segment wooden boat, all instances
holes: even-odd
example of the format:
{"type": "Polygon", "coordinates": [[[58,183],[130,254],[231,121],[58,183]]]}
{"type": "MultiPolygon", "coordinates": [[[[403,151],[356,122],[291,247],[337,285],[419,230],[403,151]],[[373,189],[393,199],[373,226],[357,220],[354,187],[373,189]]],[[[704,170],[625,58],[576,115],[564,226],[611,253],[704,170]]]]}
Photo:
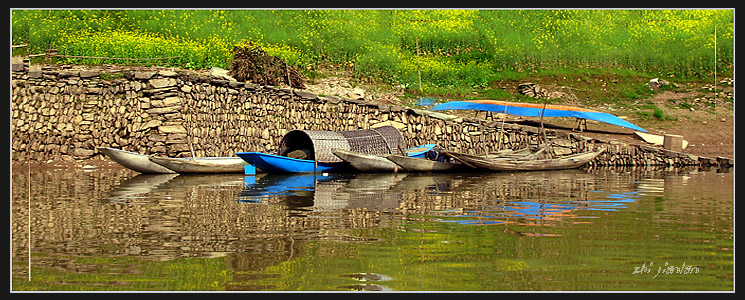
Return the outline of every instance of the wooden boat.
{"type": "Polygon", "coordinates": [[[465,166],[461,164],[446,162],[442,162],[430,160],[424,158],[408,157],[397,155],[388,155],[384,157],[399,166],[402,170],[412,172],[430,172],[449,171],[462,170],[465,166]]]}
{"type": "Polygon", "coordinates": [[[317,162],[313,160],[300,159],[258,152],[240,152],[235,154],[248,163],[266,172],[275,173],[292,173],[315,172],[332,172],[349,170],[352,167],[346,162],[317,162]]]}
{"type": "MultiPolygon", "coordinates": [[[[398,165],[382,156],[361,153],[342,149],[332,148],[332,153],[344,161],[348,162],[352,167],[359,171],[370,172],[387,171],[398,172],[398,165]]],[[[425,153],[434,148],[437,144],[426,144],[420,146],[409,148],[406,151],[408,157],[414,157],[424,159],[425,153]]]]}
{"type": "Polygon", "coordinates": [[[359,171],[371,172],[384,171],[397,171],[398,167],[395,163],[381,156],[366,154],[335,148],[331,150],[333,154],[337,156],[344,161],[349,163],[354,168],[359,171]]]}
{"type": "Polygon", "coordinates": [[[484,157],[491,159],[505,159],[528,160],[533,160],[541,158],[545,156],[545,153],[548,147],[526,147],[518,150],[506,149],[490,153],[489,153],[484,157]]]}
{"type": "Polygon", "coordinates": [[[611,114],[577,107],[563,105],[523,103],[492,100],[466,100],[462,101],[453,101],[437,105],[430,109],[434,111],[451,110],[473,110],[488,111],[513,115],[535,117],[572,117],[580,119],[587,119],[623,127],[642,132],[647,132],[647,130],[611,114]]]}
{"type": "Polygon", "coordinates": [[[129,169],[142,173],[165,174],[176,173],[169,169],[150,161],[148,155],[112,148],[104,147],[98,147],[97,150],[121,165],[129,169]]]}
{"type": "MultiPolygon", "coordinates": [[[[406,157],[398,155],[387,155],[386,158],[395,163],[405,171],[414,172],[434,172],[455,171],[468,169],[473,167],[461,163],[443,162],[423,158],[406,157]]],[[[530,148],[519,149],[517,150],[507,149],[487,154],[487,157],[495,159],[510,159],[527,160],[534,159],[540,156],[546,149],[545,147],[528,147],[530,148]]]]}
{"type": "Polygon", "coordinates": [[[244,173],[244,166],[248,164],[241,157],[212,157],[190,158],[173,158],[154,156],[150,156],[148,160],[180,174],[201,173],[244,173]]]}
{"type": "Polygon", "coordinates": [[[549,170],[572,169],[581,167],[599,155],[603,150],[598,151],[581,153],[550,159],[539,159],[533,160],[527,159],[512,159],[501,157],[491,158],[487,156],[479,155],[473,155],[448,151],[443,151],[444,154],[457,160],[464,164],[472,167],[500,171],[532,171],[549,170]]]}

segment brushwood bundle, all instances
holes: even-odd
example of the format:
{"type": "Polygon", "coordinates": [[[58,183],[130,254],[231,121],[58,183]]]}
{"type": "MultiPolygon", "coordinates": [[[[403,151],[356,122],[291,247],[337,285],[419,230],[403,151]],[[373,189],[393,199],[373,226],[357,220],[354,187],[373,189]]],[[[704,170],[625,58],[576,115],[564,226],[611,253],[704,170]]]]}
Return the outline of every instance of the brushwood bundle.
{"type": "Polygon", "coordinates": [[[231,66],[230,75],[240,81],[250,81],[258,84],[267,85],[275,85],[286,84],[293,88],[305,88],[304,84],[305,80],[304,76],[295,68],[276,56],[271,56],[258,46],[249,45],[245,47],[237,46],[233,47],[234,57],[231,66]]]}

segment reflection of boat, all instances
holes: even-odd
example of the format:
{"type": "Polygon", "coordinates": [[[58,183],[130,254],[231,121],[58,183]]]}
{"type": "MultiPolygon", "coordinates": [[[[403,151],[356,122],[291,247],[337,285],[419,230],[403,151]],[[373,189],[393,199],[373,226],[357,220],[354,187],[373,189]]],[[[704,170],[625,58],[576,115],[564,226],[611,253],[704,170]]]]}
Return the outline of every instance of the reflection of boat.
{"type": "Polygon", "coordinates": [[[379,211],[383,211],[398,207],[401,199],[400,194],[388,192],[390,188],[403,178],[408,176],[404,174],[381,172],[372,172],[368,173],[349,173],[339,180],[319,182],[315,188],[315,192],[313,198],[313,211],[329,211],[341,209],[350,209],[361,208],[379,211]]]}
{"type": "MultiPolygon", "coordinates": [[[[398,171],[398,165],[389,160],[384,156],[360,153],[358,152],[334,148],[331,148],[332,153],[344,161],[348,162],[351,166],[359,171],[398,171]]],[[[409,157],[415,157],[423,159],[426,153],[436,146],[435,144],[427,144],[407,149],[406,152],[409,157]]]]}
{"type": "Polygon", "coordinates": [[[170,173],[172,174],[139,174],[122,182],[115,188],[108,193],[108,200],[126,200],[139,197],[139,196],[150,192],[159,186],[161,186],[178,176],[178,174],[170,173]]]}
{"type": "MultiPolygon", "coordinates": [[[[243,186],[246,177],[257,177],[255,176],[244,176],[243,174],[227,173],[217,173],[213,174],[181,174],[159,187],[158,191],[170,191],[179,190],[188,187],[197,187],[205,189],[231,189],[237,186],[243,186]]],[[[265,173],[261,173],[258,177],[265,173]]]]}
{"type": "MultiPolygon", "coordinates": [[[[202,174],[198,175],[170,173],[171,174],[138,174],[130,178],[123,181],[109,192],[106,200],[128,200],[146,197],[145,194],[150,194],[149,198],[154,194],[168,194],[188,188],[196,187],[214,189],[231,189],[236,186],[242,186],[244,182],[244,176],[235,174],[202,174]]],[[[258,176],[249,176],[253,178],[258,176]]],[[[266,173],[262,173],[260,176],[266,173]]]]}
{"type": "Polygon", "coordinates": [[[390,189],[407,176],[406,174],[384,173],[359,173],[331,174],[324,177],[317,174],[274,174],[268,173],[254,182],[246,185],[239,195],[238,201],[245,203],[270,203],[286,205],[292,208],[302,207],[311,208],[315,211],[324,211],[342,209],[364,208],[378,210],[387,210],[398,207],[401,199],[400,193],[389,193],[390,189]]]}
{"type": "Polygon", "coordinates": [[[344,171],[350,169],[348,162],[317,162],[313,160],[301,159],[258,152],[241,152],[235,154],[245,161],[261,170],[272,173],[292,173],[315,172],[329,172],[344,171]]]}
{"type": "Polygon", "coordinates": [[[213,157],[191,158],[173,158],[154,156],[150,156],[149,160],[157,164],[167,168],[175,172],[183,174],[186,173],[244,173],[244,167],[247,163],[240,157],[213,157]]]}
{"type": "MultiPolygon", "coordinates": [[[[316,184],[320,181],[326,181],[335,177],[331,176],[325,176],[314,174],[268,174],[245,186],[244,190],[240,192],[238,202],[262,202],[262,200],[280,196],[308,196],[307,194],[314,191],[316,184]]],[[[312,200],[312,194],[310,199],[312,200]]]]}
{"type": "Polygon", "coordinates": [[[453,158],[469,166],[476,168],[480,168],[499,171],[528,171],[555,170],[579,168],[598,156],[603,150],[598,151],[581,153],[550,159],[537,159],[533,160],[515,159],[506,159],[502,157],[491,157],[480,155],[474,155],[447,151],[443,151],[444,154],[453,158]]]}
{"type": "Polygon", "coordinates": [[[387,155],[386,158],[402,168],[403,170],[413,172],[425,172],[448,171],[453,171],[465,168],[463,164],[459,164],[447,162],[441,162],[422,158],[406,157],[398,155],[387,155]]]}
{"type": "Polygon", "coordinates": [[[105,147],[98,147],[97,150],[121,165],[129,169],[142,173],[158,173],[163,174],[176,173],[173,171],[150,161],[147,155],[137,153],[123,150],[105,147]]]}

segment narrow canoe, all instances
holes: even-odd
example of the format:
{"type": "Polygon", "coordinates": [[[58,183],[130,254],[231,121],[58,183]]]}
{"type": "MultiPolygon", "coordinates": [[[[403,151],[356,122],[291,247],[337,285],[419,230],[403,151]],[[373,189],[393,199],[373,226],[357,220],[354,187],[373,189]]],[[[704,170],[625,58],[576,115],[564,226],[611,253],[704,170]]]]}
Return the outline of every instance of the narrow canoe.
{"type": "Polygon", "coordinates": [[[154,156],[149,156],[150,161],[167,168],[177,173],[183,174],[196,173],[244,173],[244,167],[247,163],[240,157],[214,157],[186,158],[173,158],[154,156]]]}
{"type": "Polygon", "coordinates": [[[384,157],[360,153],[357,152],[333,148],[335,149],[331,149],[332,153],[344,161],[349,163],[356,170],[368,172],[387,171],[397,171],[398,168],[396,164],[384,157]]]}
{"type": "Polygon", "coordinates": [[[530,171],[551,170],[572,169],[581,167],[599,155],[603,150],[599,151],[580,153],[552,159],[543,159],[531,160],[498,158],[491,158],[480,155],[473,155],[448,151],[443,151],[444,154],[472,167],[500,171],[530,171]]]}
{"type": "Polygon", "coordinates": [[[406,171],[413,172],[426,172],[449,171],[459,170],[464,169],[465,165],[446,162],[442,162],[430,160],[422,158],[410,157],[406,157],[398,155],[387,155],[386,158],[406,171]]]}
{"type": "MultiPolygon", "coordinates": [[[[393,172],[398,171],[398,165],[382,156],[366,154],[342,149],[333,148],[331,149],[332,153],[344,161],[348,162],[351,166],[357,170],[367,172],[389,171],[393,172]]],[[[426,144],[410,148],[405,151],[408,157],[424,159],[426,153],[436,147],[436,144],[426,144]]]]}
{"type": "MultiPolygon", "coordinates": [[[[422,158],[406,157],[398,155],[388,155],[386,158],[401,167],[403,170],[413,172],[437,172],[462,170],[470,168],[470,166],[458,163],[444,162],[435,161],[422,158]]],[[[544,148],[526,148],[517,150],[507,149],[492,153],[486,156],[490,158],[507,158],[524,160],[525,159],[533,159],[546,150],[545,146],[544,148]]]]}
{"type": "Polygon", "coordinates": [[[142,173],[165,174],[170,174],[176,172],[150,161],[148,155],[112,148],[104,147],[98,147],[97,150],[121,165],[129,169],[142,173]]]}
{"type": "Polygon", "coordinates": [[[292,173],[315,172],[327,172],[344,171],[350,169],[349,163],[345,162],[321,163],[317,163],[313,160],[299,159],[276,155],[259,152],[240,152],[235,154],[248,163],[266,172],[275,173],[292,173]]]}

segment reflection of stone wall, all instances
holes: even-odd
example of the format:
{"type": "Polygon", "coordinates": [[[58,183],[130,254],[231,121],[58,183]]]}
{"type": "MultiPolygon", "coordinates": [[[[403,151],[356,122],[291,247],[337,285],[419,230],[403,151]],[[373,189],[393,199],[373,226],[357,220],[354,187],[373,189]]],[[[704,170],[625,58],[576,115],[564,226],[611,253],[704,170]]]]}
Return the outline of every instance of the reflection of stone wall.
{"type": "MultiPolygon", "coordinates": [[[[196,156],[232,156],[235,152],[275,150],[284,133],[295,129],[340,130],[354,130],[386,125],[394,126],[402,132],[409,146],[435,142],[446,149],[470,153],[481,153],[508,148],[517,148],[537,143],[537,129],[533,127],[459,117],[421,110],[357,100],[322,97],[300,90],[281,89],[240,82],[220,80],[184,72],[164,71],[137,71],[118,73],[108,73],[97,70],[82,70],[58,66],[13,69],[12,80],[12,155],[14,160],[85,159],[100,157],[95,147],[110,147],[148,154],[159,154],[181,157],[192,155],[192,148],[196,156]]],[[[643,146],[610,144],[603,141],[589,140],[575,134],[566,135],[549,131],[566,152],[576,152],[603,146],[608,150],[591,164],[596,165],[695,165],[702,162],[716,164],[716,160],[703,158],[643,146]]]]}

